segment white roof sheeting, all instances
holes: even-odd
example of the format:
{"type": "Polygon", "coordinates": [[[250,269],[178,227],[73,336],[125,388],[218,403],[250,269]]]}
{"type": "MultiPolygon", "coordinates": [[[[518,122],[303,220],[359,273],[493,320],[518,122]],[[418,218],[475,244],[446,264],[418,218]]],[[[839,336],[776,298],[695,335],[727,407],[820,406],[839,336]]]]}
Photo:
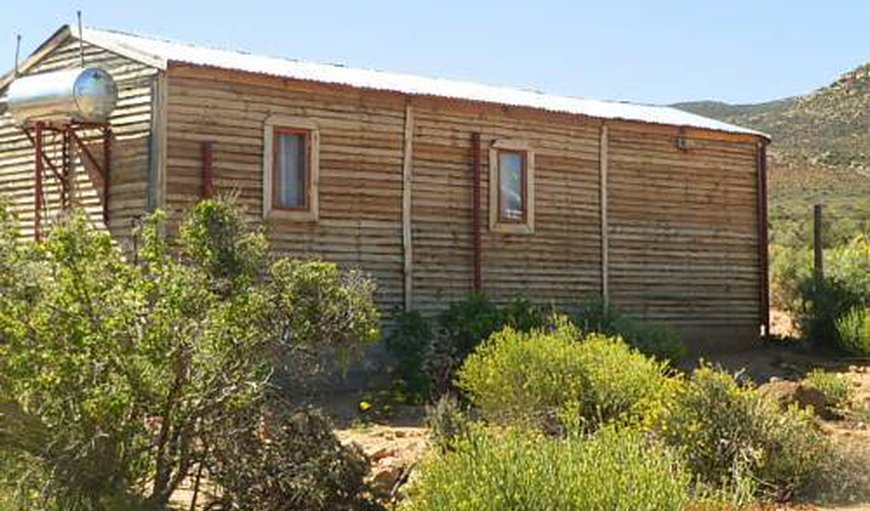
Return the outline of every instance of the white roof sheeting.
{"type": "MultiPolygon", "coordinates": [[[[524,107],[608,119],[615,119],[698,128],[768,137],[763,133],[686,112],[670,107],[590,100],[474,83],[385,72],[256,55],[235,51],[222,50],[112,31],[85,28],[81,37],[85,41],[165,70],[170,61],[288,78],[409,94],[451,98],[524,107]]],[[[74,37],[78,31],[69,30],[74,37]]]]}

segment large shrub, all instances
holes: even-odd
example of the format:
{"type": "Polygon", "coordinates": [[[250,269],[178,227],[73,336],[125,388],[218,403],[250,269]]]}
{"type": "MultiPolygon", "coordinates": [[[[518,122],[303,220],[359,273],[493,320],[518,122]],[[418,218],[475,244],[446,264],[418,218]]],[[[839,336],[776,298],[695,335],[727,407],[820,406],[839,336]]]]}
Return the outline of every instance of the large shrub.
{"type": "Polygon", "coordinates": [[[590,437],[574,436],[563,439],[552,439],[533,432],[514,429],[503,431],[478,430],[454,443],[454,450],[431,455],[423,464],[409,491],[409,499],[399,508],[404,511],[523,511],[534,510],[597,511],[629,510],[634,511],[663,511],[684,509],[690,501],[690,475],[682,466],[678,457],[662,446],[649,442],[638,432],[605,428],[590,437]]]}
{"type": "Polygon", "coordinates": [[[633,316],[617,310],[612,304],[608,304],[603,300],[596,297],[585,301],[581,304],[579,312],[574,319],[582,331],[589,333],[600,333],[612,336],[620,336],[624,341],[644,354],[663,360],[677,363],[685,354],[685,347],[677,335],[669,328],[661,324],[644,321],[633,316]]]}
{"type": "Polygon", "coordinates": [[[830,348],[839,347],[847,350],[854,349],[854,337],[843,337],[840,333],[839,322],[853,311],[870,306],[870,272],[866,271],[870,263],[870,238],[859,234],[846,243],[830,247],[825,250],[825,276],[820,282],[813,276],[811,251],[805,248],[775,247],[772,268],[773,294],[776,303],[794,316],[802,335],[818,346],[830,348]]]}
{"type": "Polygon", "coordinates": [[[54,225],[45,243],[37,244],[18,238],[11,215],[0,213],[0,458],[21,466],[40,467],[26,491],[36,489],[44,509],[82,510],[163,508],[176,488],[204,459],[207,445],[224,432],[208,425],[258,399],[266,389],[275,368],[300,360],[312,345],[346,347],[375,338],[378,318],[372,303],[372,285],[349,285],[337,268],[321,263],[292,263],[280,260],[270,265],[264,235],[249,227],[240,211],[225,201],[205,201],[194,207],[175,240],[164,237],[164,216],[158,212],[145,223],[141,249],[136,257],[124,258],[108,234],[91,226],[84,214],[76,213],[54,225]]]}
{"type": "Polygon", "coordinates": [[[852,310],[844,314],[837,320],[836,325],[837,334],[841,345],[844,350],[856,356],[863,357],[870,357],[870,307],[854,307],[852,310]]]}
{"type": "Polygon", "coordinates": [[[657,436],[667,443],[681,450],[694,474],[711,486],[727,487],[747,478],[757,483],[756,492],[779,499],[788,497],[805,486],[820,470],[829,451],[826,439],[813,423],[812,413],[792,407],[782,411],[775,400],[765,397],[749,384],[740,384],[730,374],[703,365],[684,380],[671,380],[672,391],[647,418],[657,436]]]}
{"type": "Polygon", "coordinates": [[[319,412],[310,409],[294,410],[279,404],[267,402],[250,407],[247,414],[233,414],[217,424],[222,434],[215,434],[206,462],[209,481],[223,489],[219,500],[226,509],[248,509],[262,511],[279,511],[289,509],[304,511],[335,511],[363,509],[368,503],[366,496],[367,488],[364,478],[368,471],[368,461],[359,447],[342,445],[333,433],[331,422],[319,412]]]}
{"type": "Polygon", "coordinates": [[[551,308],[535,304],[525,296],[516,296],[499,310],[484,294],[474,293],[463,300],[453,303],[433,322],[417,311],[399,311],[394,315],[395,326],[386,339],[386,347],[397,363],[397,372],[413,400],[435,397],[451,390],[455,372],[462,364],[466,357],[483,341],[503,326],[510,326],[516,330],[525,332],[553,327],[554,312],[551,308]]]}
{"type": "Polygon", "coordinates": [[[600,334],[592,334],[581,340],[576,329],[568,324],[551,333],[538,331],[523,333],[507,328],[495,334],[470,356],[458,374],[458,385],[482,413],[491,420],[551,423],[555,417],[570,421],[577,420],[591,426],[611,420],[637,415],[644,405],[656,399],[664,387],[663,366],[632,349],[616,338],[608,338],[600,334]]]}
{"type": "Polygon", "coordinates": [[[395,358],[398,374],[405,384],[407,390],[414,396],[428,396],[430,384],[429,378],[424,371],[426,359],[431,348],[433,337],[433,329],[429,321],[418,311],[400,311],[394,314],[394,328],[386,338],[385,342],[387,350],[395,358]]]}
{"type": "Polygon", "coordinates": [[[826,406],[836,408],[847,408],[854,398],[855,390],[848,376],[834,372],[829,372],[819,369],[814,369],[808,372],[804,379],[805,384],[820,391],[825,396],[826,406]]]}

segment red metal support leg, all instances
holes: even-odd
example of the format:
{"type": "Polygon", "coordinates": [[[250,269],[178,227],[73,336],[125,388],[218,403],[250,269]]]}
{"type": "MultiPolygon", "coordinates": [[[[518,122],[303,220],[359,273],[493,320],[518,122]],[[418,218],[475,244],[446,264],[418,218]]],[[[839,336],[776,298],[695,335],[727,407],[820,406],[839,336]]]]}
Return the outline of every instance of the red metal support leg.
{"type": "Polygon", "coordinates": [[[43,132],[44,124],[38,121],[35,125],[34,139],[35,153],[35,183],[34,212],[34,239],[41,242],[42,236],[42,226],[43,188],[43,132]]]}

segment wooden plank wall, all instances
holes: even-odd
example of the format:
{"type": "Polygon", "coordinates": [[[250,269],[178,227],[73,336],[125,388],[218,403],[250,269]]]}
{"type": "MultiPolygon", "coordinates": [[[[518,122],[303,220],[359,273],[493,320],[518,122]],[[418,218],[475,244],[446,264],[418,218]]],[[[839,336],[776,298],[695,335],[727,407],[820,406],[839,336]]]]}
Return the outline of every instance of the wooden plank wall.
{"type": "MultiPolygon", "coordinates": [[[[147,194],[148,153],[147,146],[150,131],[151,105],[151,83],[156,70],[94,46],[85,44],[85,66],[101,67],[110,72],[116,81],[119,89],[119,102],[110,119],[115,137],[113,145],[110,202],[110,232],[123,244],[129,243],[132,220],[144,213],[147,194]]],[[[34,205],[34,147],[7,114],[0,118],[0,195],[9,197],[20,220],[23,235],[33,237],[34,205]]],[[[99,177],[91,175],[79,161],[75,174],[75,198],[98,226],[105,228],[102,218],[102,182],[99,177]]],[[[69,38],[25,74],[33,74],[79,67],[79,47],[77,39],[69,38]]],[[[46,209],[43,213],[43,230],[47,229],[60,210],[60,187],[50,170],[46,169],[45,187],[46,209]]],[[[46,154],[58,164],[60,160],[60,139],[57,135],[56,143],[46,147],[46,154]]],[[[102,138],[92,138],[88,143],[97,160],[102,161],[102,138]]],[[[47,133],[46,142],[52,142],[52,135],[47,133]]]]}
{"type": "Polygon", "coordinates": [[[688,151],[677,150],[675,140],[680,134],[676,128],[645,129],[636,125],[622,124],[609,128],[609,160],[610,296],[614,306],[648,319],[671,325],[687,337],[711,344],[750,339],[759,331],[759,267],[757,246],[756,161],[755,144],[750,141],[717,141],[691,138],[688,151]]]}
{"type": "Polygon", "coordinates": [[[262,222],[262,183],[263,127],[265,119],[272,115],[306,117],[320,126],[319,220],[315,222],[269,220],[265,226],[273,248],[279,253],[296,257],[329,259],[347,267],[362,267],[376,279],[378,286],[377,299],[386,313],[403,305],[402,169],[405,98],[394,94],[376,94],[295,82],[291,88],[285,80],[174,65],[168,72],[167,121],[167,208],[174,219],[199,199],[201,183],[201,143],[213,141],[213,165],[215,194],[235,194],[253,221],[262,222]]]}
{"type": "Polygon", "coordinates": [[[483,291],[498,303],[505,303],[517,295],[525,295],[537,301],[565,307],[578,304],[582,295],[600,293],[600,244],[598,182],[598,122],[593,120],[554,123],[552,117],[543,115],[521,115],[514,109],[485,108],[485,113],[444,108],[443,101],[415,101],[414,182],[412,197],[412,225],[414,245],[413,284],[415,291],[415,307],[431,314],[443,309],[445,304],[465,297],[472,289],[471,170],[471,133],[481,132],[482,158],[482,277],[483,291]],[[534,235],[489,232],[486,221],[488,208],[488,148],[499,138],[526,140],[535,148],[536,222],[534,235]]]}
{"type": "MultiPolygon", "coordinates": [[[[217,193],[235,193],[254,221],[261,222],[263,123],[268,116],[278,114],[308,118],[320,126],[320,220],[315,223],[275,221],[265,223],[271,240],[280,253],[300,257],[328,259],[369,271],[379,283],[378,300],[386,313],[402,306],[404,294],[403,171],[408,171],[403,148],[411,147],[411,235],[413,307],[431,316],[472,291],[471,136],[481,132],[483,154],[499,138],[526,140],[535,148],[536,220],[534,235],[491,233],[483,222],[483,291],[501,304],[522,293],[537,301],[569,308],[602,291],[600,164],[602,120],[500,107],[300,82],[175,64],[168,72],[168,141],[167,205],[174,218],[200,198],[201,143],[214,142],[214,181],[217,193]],[[413,111],[412,143],[405,144],[406,106],[413,111]]],[[[693,339],[723,340],[732,335],[752,336],[758,325],[758,274],[754,140],[745,137],[734,139],[709,133],[692,141],[689,151],[676,149],[677,128],[608,121],[609,290],[615,306],[645,318],[669,324],[693,339]]],[[[488,209],[488,160],[483,156],[482,216],[488,209]]]]}

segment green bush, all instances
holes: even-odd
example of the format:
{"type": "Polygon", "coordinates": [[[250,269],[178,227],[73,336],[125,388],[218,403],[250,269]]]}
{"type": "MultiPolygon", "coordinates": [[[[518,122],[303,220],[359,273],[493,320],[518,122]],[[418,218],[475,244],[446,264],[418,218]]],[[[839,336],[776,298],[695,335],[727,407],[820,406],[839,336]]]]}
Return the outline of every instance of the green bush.
{"type": "Polygon", "coordinates": [[[826,371],[818,369],[814,369],[805,376],[804,381],[807,385],[818,390],[824,394],[827,406],[835,408],[842,408],[846,407],[851,403],[855,393],[854,389],[849,378],[841,374],[826,371]]]}
{"type": "Polygon", "coordinates": [[[210,482],[218,485],[223,490],[219,500],[226,508],[271,511],[290,509],[313,511],[351,510],[362,509],[367,503],[368,489],[364,479],[369,469],[369,462],[359,447],[342,445],[333,433],[331,422],[318,411],[311,409],[293,411],[286,407],[271,403],[251,408],[248,414],[232,414],[225,423],[219,424],[224,434],[214,435],[206,465],[210,482]]]}
{"type": "Polygon", "coordinates": [[[440,397],[435,404],[426,407],[426,424],[430,432],[430,439],[434,446],[442,450],[450,450],[457,439],[465,437],[469,432],[471,423],[463,409],[459,399],[452,394],[448,393],[440,397]]]}
{"type": "Polygon", "coordinates": [[[857,308],[862,309],[870,306],[870,273],[867,269],[870,258],[870,238],[859,234],[846,243],[827,248],[825,252],[825,276],[818,283],[812,273],[812,252],[807,248],[774,247],[772,263],[772,289],[775,303],[784,308],[794,316],[803,336],[819,347],[855,350],[854,335],[845,340],[840,333],[839,322],[857,308]]]}
{"type": "Polygon", "coordinates": [[[678,362],[685,354],[685,348],[677,335],[671,330],[663,325],[644,321],[619,311],[613,305],[608,306],[601,298],[595,297],[584,302],[580,307],[580,311],[575,317],[575,321],[582,331],[590,333],[596,332],[612,336],[621,336],[624,341],[644,354],[663,360],[678,362]]]}
{"type": "Polygon", "coordinates": [[[0,205],[0,434],[0,458],[38,469],[18,494],[25,501],[36,491],[42,509],[85,510],[165,508],[172,494],[206,455],[207,446],[227,433],[212,425],[225,415],[235,413],[264,394],[276,369],[305,359],[304,354],[328,346],[345,349],[376,337],[378,320],[369,280],[326,263],[269,262],[263,233],[249,228],[241,211],[230,203],[209,200],[194,206],[175,239],[165,237],[165,215],[158,212],[146,221],[137,258],[124,258],[106,231],[96,229],[80,211],[58,221],[40,245],[15,235],[14,223],[0,205]]]}
{"type": "Polygon", "coordinates": [[[393,356],[397,363],[398,374],[405,383],[406,389],[413,396],[423,396],[428,395],[430,382],[424,371],[424,363],[430,348],[433,337],[432,327],[427,319],[417,311],[399,311],[394,316],[395,326],[386,339],[385,345],[389,353],[393,356]]]}
{"type": "Polygon", "coordinates": [[[664,447],[647,441],[644,436],[634,431],[604,428],[591,437],[573,436],[563,439],[553,439],[532,432],[514,429],[503,431],[477,430],[468,437],[457,442],[455,450],[431,455],[423,462],[421,472],[409,488],[409,499],[400,506],[401,511],[525,511],[534,510],[597,511],[627,510],[638,511],[661,511],[685,509],[690,500],[691,476],[682,466],[678,457],[664,447]]]}
{"type": "Polygon", "coordinates": [[[554,312],[551,308],[546,307],[535,304],[531,300],[524,296],[516,296],[508,304],[501,309],[502,320],[503,326],[508,326],[518,331],[527,332],[534,330],[540,330],[552,326],[552,316],[554,312]]]}
{"type": "Polygon", "coordinates": [[[829,278],[816,282],[813,278],[809,278],[800,284],[798,288],[802,301],[798,309],[798,324],[804,337],[820,348],[836,348],[842,345],[837,328],[837,323],[843,315],[860,305],[861,299],[847,283],[829,278]]]}
{"type": "Polygon", "coordinates": [[[479,293],[472,293],[467,299],[452,303],[440,317],[439,322],[443,335],[443,342],[449,346],[458,359],[462,360],[494,332],[501,328],[503,321],[501,313],[485,294],[479,293]]]}
{"type": "Polygon", "coordinates": [[[458,374],[458,386],[466,392],[474,406],[487,418],[498,421],[518,421],[548,425],[558,418],[564,423],[576,422],[593,427],[605,422],[638,414],[642,406],[656,399],[664,387],[663,366],[630,348],[618,339],[607,338],[600,334],[592,334],[581,340],[575,328],[564,325],[553,333],[538,332],[523,333],[507,328],[495,334],[468,358],[458,374]]]}
{"type": "Polygon", "coordinates": [[[438,326],[424,353],[424,371],[429,382],[430,394],[440,395],[453,390],[454,373],[462,364],[467,356],[484,340],[501,327],[502,321],[501,313],[485,294],[474,293],[464,300],[452,303],[438,318],[438,326]]]}
{"type": "Polygon", "coordinates": [[[847,352],[860,357],[870,357],[870,307],[855,307],[837,320],[836,324],[836,328],[841,347],[847,352]]]}
{"type": "Polygon", "coordinates": [[[757,482],[757,491],[763,495],[780,499],[787,498],[804,487],[821,469],[830,451],[825,437],[814,424],[811,413],[792,407],[783,411],[775,400],[763,396],[749,384],[741,385],[731,375],[704,365],[685,380],[671,379],[672,390],[646,418],[652,429],[665,443],[681,450],[694,474],[703,482],[715,487],[729,487],[747,476],[757,482]]]}

